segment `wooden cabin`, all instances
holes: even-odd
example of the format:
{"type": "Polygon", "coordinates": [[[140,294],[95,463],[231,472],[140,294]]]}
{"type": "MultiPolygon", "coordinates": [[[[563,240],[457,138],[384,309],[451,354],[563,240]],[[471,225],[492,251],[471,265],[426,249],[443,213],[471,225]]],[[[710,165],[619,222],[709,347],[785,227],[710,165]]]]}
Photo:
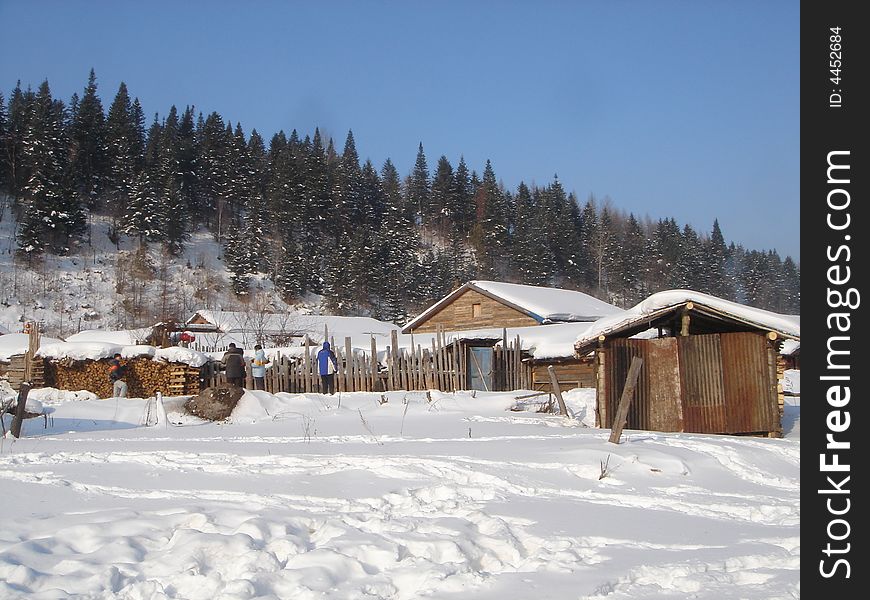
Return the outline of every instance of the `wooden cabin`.
{"type": "Polygon", "coordinates": [[[528,371],[528,381],[533,389],[549,391],[552,385],[547,367],[554,365],[561,389],[595,385],[593,361],[575,356],[572,341],[590,324],[601,317],[621,313],[621,309],[582,292],[553,288],[477,280],[467,282],[422,312],[401,330],[407,334],[446,333],[460,340],[465,363],[470,365],[464,385],[469,389],[494,389],[502,379],[494,354],[498,344],[519,337],[524,351],[523,364],[528,371]],[[565,331],[569,331],[570,337],[561,352],[548,352],[545,357],[535,357],[534,348],[550,337],[564,337],[565,331]]]}
{"type": "Polygon", "coordinates": [[[781,435],[781,405],[778,387],[777,362],[780,346],[786,339],[800,339],[799,323],[786,316],[741,305],[708,295],[685,290],[673,290],[655,294],[621,316],[602,319],[577,340],[575,349],[579,356],[595,351],[598,425],[611,429],[632,359],[639,356],[643,361],[628,414],[626,427],[630,429],[705,433],[781,435]]]}

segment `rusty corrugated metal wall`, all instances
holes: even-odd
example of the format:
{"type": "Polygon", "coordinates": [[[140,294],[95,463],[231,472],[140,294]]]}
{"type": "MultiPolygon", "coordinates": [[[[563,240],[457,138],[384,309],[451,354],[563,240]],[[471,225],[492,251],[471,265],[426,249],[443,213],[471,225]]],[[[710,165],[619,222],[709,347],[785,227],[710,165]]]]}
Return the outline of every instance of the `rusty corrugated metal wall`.
{"type": "Polygon", "coordinates": [[[606,427],[612,427],[612,420],[621,396],[632,357],[639,356],[644,361],[627,418],[627,428],[662,431],[682,431],[682,411],[680,402],[679,367],[676,338],[663,338],[654,340],[616,339],[610,343],[610,355],[607,363],[608,383],[606,387],[608,391],[607,420],[606,427]]]}
{"type": "Polygon", "coordinates": [[[769,357],[771,350],[764,336],[754,333],[742,332],[700,335],[651,340],[615,339],[608,342],[609,358],[606,364],[607,382],[607,421],[604,426],[611,427],[632,357],[639,356],[644,362],[627,420],[626,428],[661,431],[680,431],[704,433],[757,433],[778,431],[780,427],[775,376],[771,376],[769,357]]]}
{"type": "Polygon", "coordinates": [[[748,333],[727,333],[721,334],[723,375],[727,414],[727,433],[772,431],[778,431],[780,427],[780,418],[776,390],[776,381],[771,379],[768,355],[771,350],[765,337],[748,333]]]}
{"type": "Polygon", "coordinates": [[[723,382],[720,338],[718,334],[686,336],[678,339],[680,358],[681,392],[684,417],[684,432],[727,433],[726,401],[723,382]]]}

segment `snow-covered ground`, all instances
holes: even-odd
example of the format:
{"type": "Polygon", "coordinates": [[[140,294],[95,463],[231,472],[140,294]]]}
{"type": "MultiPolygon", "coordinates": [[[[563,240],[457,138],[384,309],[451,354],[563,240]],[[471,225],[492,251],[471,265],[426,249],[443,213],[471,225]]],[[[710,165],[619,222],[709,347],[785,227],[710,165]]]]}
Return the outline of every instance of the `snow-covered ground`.
{"type": "Polygon", "coordinates": [[[4,598],[369,599],[459,598],[492,599],[770,599],[800,597],[799,405],[787,404],[784,439],[625,431],[620,445],[607,442],[609,431],[586,427],[594,390],[572,390],[567,397],[575,419],[535,412],[538,399],[524,400],[523,411],[510,410],[520,392],[479,394],[402,393],[358,393],[329,396],[247,392],[228,423],[206,423],[180,413],[185,398],[164,399],[166,419],[156,402],[140,399],[97,400],[86,394],[34,390],[50,417],[27,420],[22,439],[0,439],[0,597],[4,598]]]}

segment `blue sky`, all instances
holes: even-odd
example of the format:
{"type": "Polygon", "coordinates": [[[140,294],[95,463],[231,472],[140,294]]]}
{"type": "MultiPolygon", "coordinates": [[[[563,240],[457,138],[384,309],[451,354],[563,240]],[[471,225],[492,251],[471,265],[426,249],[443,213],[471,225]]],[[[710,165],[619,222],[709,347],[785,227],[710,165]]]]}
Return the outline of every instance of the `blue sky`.
{"type": "Polygon", "coordinates": [[[753,249],[774,249],[799,261],[799,5],[787,1],[513,2],[204,2],[0,1],[0,89],[7,98],[18,79],[35,88],[47,78],[55,97],[68,101],[73,92],[81,93],[93,66],[105,109],[124,80],[149,117],[191,104],[205,114],[216,111],[249,133],[255,127],[267,141],[278,130],[312,133],[315,127],[333,137],[339,149],[352,128],[360,156],[380,165],[389,156],[404,175],[411,169],[421,141],[431,169],[443,153],[455,167],[461,154],[478,173],[490,158],[497,176],[512,190],[521,180],[544,185],[555,175],[583,201],[591,195],[639,216],[670,217],[708,233],[717,217],[726,239],[753,249]]]}

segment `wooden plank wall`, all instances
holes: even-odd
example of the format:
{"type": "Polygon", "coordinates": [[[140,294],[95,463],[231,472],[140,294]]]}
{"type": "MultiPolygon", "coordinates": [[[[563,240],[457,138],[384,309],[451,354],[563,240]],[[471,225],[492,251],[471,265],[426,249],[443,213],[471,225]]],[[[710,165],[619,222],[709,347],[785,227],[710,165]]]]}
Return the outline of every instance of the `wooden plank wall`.
{"type": "Polygon", "coordinates": [[[554,367],[561,390],[566,390],[578,387],[596,387],[596,370],[594,362],[590,360],[581,361],[577,359],[570,361],[549,363],[545,362],[535,363],[532,367],[532,390],[551,391],[551,386],[548,369],[551,363],[554,367]]]}
{"type": "Polygon", "coordinates": [[[454,331],[474,329],[532,326],[539,324],[536,320],[521,312],[497,301],[474,290],[467,290],[453,301],[426,320],[413,330],[413,333],[433,333],[443,329],[454,331]],[[477,317],[473,317],[472,308],[474,304],[481,304],[481,314],[477,317]]]}

